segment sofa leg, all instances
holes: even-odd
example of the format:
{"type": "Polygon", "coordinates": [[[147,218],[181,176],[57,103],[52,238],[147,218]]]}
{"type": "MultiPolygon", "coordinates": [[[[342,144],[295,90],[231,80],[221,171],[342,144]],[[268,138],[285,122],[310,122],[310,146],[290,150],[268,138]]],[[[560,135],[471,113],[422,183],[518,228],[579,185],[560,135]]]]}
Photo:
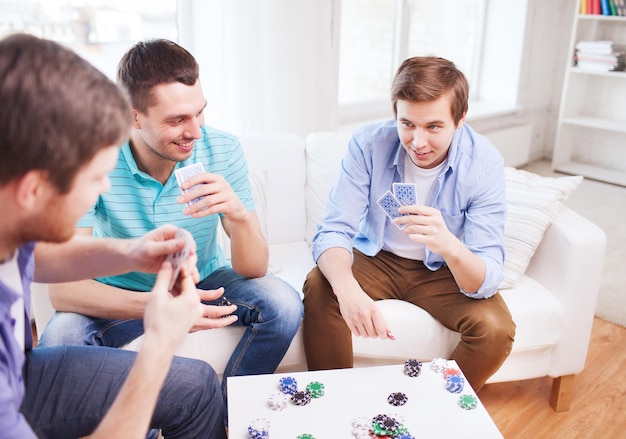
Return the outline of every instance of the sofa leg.
{"type": "Polygon", "coordinates": [[[575,375],[567,375],[559,377],[553,379],[553,381],[550,399],[550,406],[557,412],[563,412],[569,410],[573,392],[573,383],[575,375]]]}

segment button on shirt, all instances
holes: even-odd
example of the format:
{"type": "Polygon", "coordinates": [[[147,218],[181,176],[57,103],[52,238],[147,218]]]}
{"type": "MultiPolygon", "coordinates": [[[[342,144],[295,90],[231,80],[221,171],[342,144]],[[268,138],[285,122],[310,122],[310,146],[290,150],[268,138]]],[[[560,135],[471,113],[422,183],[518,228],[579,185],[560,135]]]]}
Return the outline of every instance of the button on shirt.
{"type": "MultiPolygon", "coordinates": [[[[504,222],[506,217],[505,178],[503,159],[496,149],[482,136],[473,131],[468,124],[464,124],[454,134],[448,154],[447,163],[437,178],[429,200],[423,203],[440,211],[448,229],[472,252],[482,258],[486,266],[486,275],[482,285],[475,294],[460,291],[473,298],[486,298],[495,294],[502,279],[504,222]]],[[[403,181],[405,153],[398,136],[395,119],[386,122],[367,125],[357,130],[350,140],[338,179],[330,192],[326,215],[319,225],[313,241],[313,256],[316,261],[324,250],[334,247],[342,247],[351,252],[353,247],[370,257],[375,255],[382,249],[385,227],[396,227],[376,204],[379,197],[392,187],[392,183],[403,181]]],[[[431,270],[436,270],[446,264],[443,257],[426,248],[424,264],[431,270]]]]}

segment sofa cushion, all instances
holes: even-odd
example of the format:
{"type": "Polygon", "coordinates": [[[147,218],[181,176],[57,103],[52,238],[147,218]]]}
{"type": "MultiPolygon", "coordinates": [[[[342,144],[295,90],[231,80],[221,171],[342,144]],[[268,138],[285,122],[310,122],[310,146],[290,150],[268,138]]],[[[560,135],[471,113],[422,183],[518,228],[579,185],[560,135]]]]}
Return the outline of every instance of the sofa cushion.
{"type": "Polygon", "coordinates": [[[499,289],[513,288],[526,269],[547,228],[559,212],[563,203],[572,191],[578,187],[582,180],[581,176],[558,177],[543,177],[533,173],[506,166],[506,189],[507,217],[505,225],[504,245],[506,253],[503,271],[504,278],[499,289]]]}

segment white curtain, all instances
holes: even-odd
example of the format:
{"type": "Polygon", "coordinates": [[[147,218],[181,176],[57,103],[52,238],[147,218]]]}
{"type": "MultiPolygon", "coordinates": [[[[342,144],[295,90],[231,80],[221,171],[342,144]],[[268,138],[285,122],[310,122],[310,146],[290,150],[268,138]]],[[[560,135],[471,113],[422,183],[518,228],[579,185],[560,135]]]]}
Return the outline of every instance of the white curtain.
{"type": "Polygon", "coordinates": [[[313,131],[336,130],[339,0],[179,0],[179,31],[181,43],[195,55],[200,65],[202,86],[208,102],[205,123],[238,134],[269,132],[295,132],[303,136],[313,131]]]}

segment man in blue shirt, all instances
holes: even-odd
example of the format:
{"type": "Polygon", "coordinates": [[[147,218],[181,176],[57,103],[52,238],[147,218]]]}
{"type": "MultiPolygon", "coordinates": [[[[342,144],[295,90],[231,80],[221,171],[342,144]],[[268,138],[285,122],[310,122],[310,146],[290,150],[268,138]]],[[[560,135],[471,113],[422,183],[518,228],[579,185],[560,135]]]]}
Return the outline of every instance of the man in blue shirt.
{"type": "Polygon", "coordinates": [[[313,255],[318,265],[308,275],[304,288],[304,344],[309,370],[352,367],[352,335],[385,339],[394,337],[374,301],[383,299],[400,299],[422,307],[448,328],[461,333],[461,341],[449,358],[456,360],[470,383],[477,391],[500,366],[512,349],[515,327],[505,303],[497,291],[502,278],[504,225],[506,210],[503,160],[493,146],[464,123],[468,102],[468,84],[463,74],[449,61],[434,57],[414,57],[406,60],[398,69],[392,87],[392,101],[395,120],[365,126],[354,133],[343,161],[339,177],[330,194],[325,218],[319,225],[313,244],[313,255]],[[417,204],[399,208],[404,215],[391,222],[376,202],[395,182],[415,183],[417,190],[417,204]]]}
{"type": "MultiPolygon", "coordinates": [[[[300,296],[289,284],[268,273],[268,247],[254,209],[246,163],[241,146],[234,136],[204,125],[204,108],[208,105],[200,84],[198,63],[187,50],[169,40],[154,40],[138,43],[125,54],[118,67],[118,83],[129,95],[133,109],[133,124],[130,141],[122,146],[116,167],[111,175],[112,188],[99,197],[94,207],[79,223],[78,234],[123,238],[139,236],[163,224],[173,224],[189,231],[197,243],[199,281],[197,293],[204,302],[204,313],[191,330],[203,330],[215,327],[215,318],[229,314],[227,321],[247,328],[224,370],[223,388],[228,376],[273,373],[282,359],[301,323],[303,308],[300,296]],[[204,172],[184,182],[190,190],[182,196],[173,171],[198,162],[203,164],[204,172]],[[231,261],[227,260],[217,242],[218,226],[220,222],[230,239],[231,261]],[[218,306],[223,294],[232,306],[218,306]]],[[[57,312],[42,334],[41,345],[80,344],[120,347],[141,335],[143,331],[142,317],[153,275],[132,272],[124,275],[104,277],[50,288],[51,300],[57,312]]]]}
{"type": "Polygon", "coordinates": [[[185,262],[170,294],[168,288],[173,274],[171,265],[164,261],[167,255],[181,250],[185,242],[175,238],[177,227],[163,226],[140,238],[125,240],[73,237],[76,221],[110,185],[108,175],[118,157],[119,143],[127,138],[131,123],[130,107],[123,94],[110,80],[73,52],[56,43],[17,33],[0,41],[0,240],[0,437],[9,439],[78,437],[109,438],[144,438],[149,426],[161,429],[167,438],[226,438],[223,416],[224,406],[216,373],[203,361],[172,357],[175,349],[203,310],[195,290],[194,279],[198,277],[194,254],[185,262]],[[31,281],[59,282],[120,273],[126,270],[158,272],[145,312],[145,341],[139,353],[107,348],[75,347],[34,348],[30,323],[31,281]],[[42,240],[55,250],[35,260],[34,252],[42,240]]]}

